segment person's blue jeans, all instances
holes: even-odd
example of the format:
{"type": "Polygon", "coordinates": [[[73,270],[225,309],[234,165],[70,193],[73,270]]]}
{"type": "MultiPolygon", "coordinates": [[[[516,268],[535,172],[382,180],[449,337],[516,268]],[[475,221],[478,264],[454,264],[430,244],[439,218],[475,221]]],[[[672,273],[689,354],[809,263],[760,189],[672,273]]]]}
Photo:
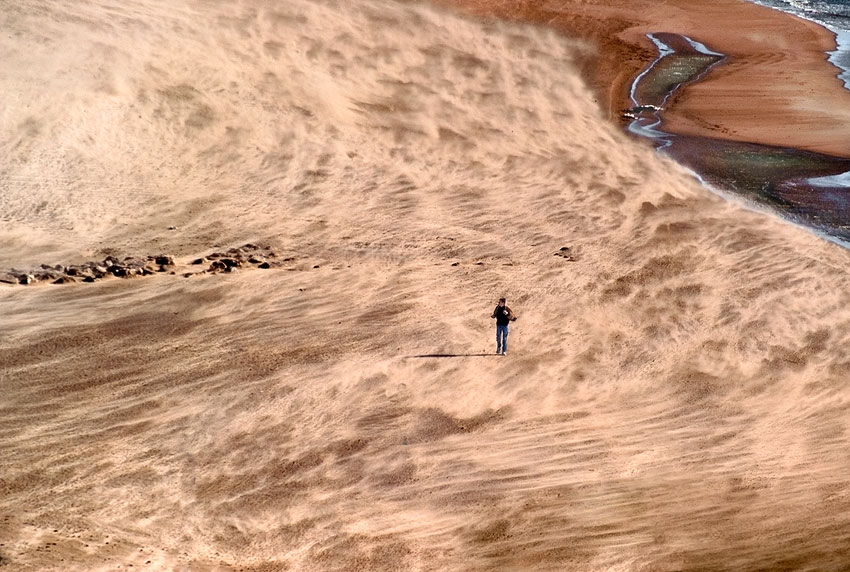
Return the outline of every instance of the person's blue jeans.
{"type": "Polygon", "coordinates": [[[509,331],[509,325],[496,325],[497,353],[507,352],[508,346],[507,342],[509,331]]]}

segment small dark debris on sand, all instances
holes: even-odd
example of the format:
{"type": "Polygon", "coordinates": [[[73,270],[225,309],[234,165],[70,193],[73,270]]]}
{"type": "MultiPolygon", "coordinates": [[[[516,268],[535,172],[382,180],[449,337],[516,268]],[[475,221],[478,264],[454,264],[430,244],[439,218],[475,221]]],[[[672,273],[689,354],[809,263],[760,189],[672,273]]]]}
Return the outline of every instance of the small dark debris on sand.
{"type": "MultiPolygon", "coordinates": [[[[37,283],[68,284],[79,282],[89,283],[112,277],[124,279],[161,273],[176,275],[178,264],[172,256],[163,254],[140,257],[127,257],[121,260],[113,256],[108,256],[101,261],[93,261],[68,266],[43,264],[37,269],[26,271],[14,269],[0,270],[0,283],[19,285],[28,285],[37,283]]],[[[204,257],[195,259],[189,264],[196,266],[210,264],[205,270],[180,274],[185,277],[208,273],[233,272],[240,268],[251,267],[266,269],[283,266],[284,262],[294,261],[292,257],[287,258],[282,262],[276,262],[277,255],[269,246],[258,246],[251,243],[222,252],[214,252],[204,257]]]]}
{"type": "Polygon", "coordinates": [[[561,257],[568,261],[575,261],[575,257],[573,253],[571,247],[560,247],[559,251],[554,254],[556,256],[561,257]]]}

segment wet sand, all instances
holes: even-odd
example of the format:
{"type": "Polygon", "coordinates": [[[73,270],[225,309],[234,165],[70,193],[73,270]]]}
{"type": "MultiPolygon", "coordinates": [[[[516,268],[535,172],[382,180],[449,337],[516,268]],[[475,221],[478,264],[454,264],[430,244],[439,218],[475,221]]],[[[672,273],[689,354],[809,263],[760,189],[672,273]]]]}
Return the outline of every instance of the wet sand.
{"type": "Polygon", "coordinates": [[[827,52],[835,50],[835,35],[817,24],[741,0],[722,0],[715,2],[694,2],[687,0],[638,1],[625,3],[608,0],[589,2],[574,0],[545,3],[525,1],[438,0],[476,14],[541,24],[587,40],[591,47],[585,54],[582,72],[597,93],[610,118],[614,119],[633,104],[627,99],[631,82],[658,54],[645,34],[665,31],[688,36],[729,57],[703,80],[686,88],[667,106],[665,130],[684,135],[717,137],[732,140],[808,150],[843,157],[850,157],[850,94],[837,77],[838,70],[827,61],[827,52]]]}

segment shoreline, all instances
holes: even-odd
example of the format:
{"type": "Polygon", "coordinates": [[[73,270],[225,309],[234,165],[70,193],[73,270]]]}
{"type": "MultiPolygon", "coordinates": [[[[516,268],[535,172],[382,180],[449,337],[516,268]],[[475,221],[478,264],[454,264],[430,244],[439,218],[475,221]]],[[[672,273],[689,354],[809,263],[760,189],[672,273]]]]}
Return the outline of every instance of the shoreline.
{"type": "Polygon", "coordinates": [[[557,8],[537,6],[530,0],[509,3],[505,0],[433,0],[438,4],[454,7],[474,15],[548,26],[592,44],[596,49],[577,62],[580,73],[602,100],[600,104],[614,121],[629,106],[630,84],[658,55],[647,34],[664,31],[687,36],[728,57],[701,80],[682,89],[668,102],[665,112],[665,131],[673,134],[714,138],[811,151],[844,158],[850,157],[850,94],[837,75],[841,70],[828,60],[837,47],[837,34],[820,24],[770,7],[743,0],[692,3],[685,0],[665,0],[656,3],[640,0],[626,8],[611,0],[600,0],[589,6],[576,0],[562,0],[557,8]]]}
{"type": "Polygon", "coordinates": [[[767,205],[784,219],[796,222],[847,244],[850,238],[845,222],[850,214],[847,208],[836,204],[830,194],[847,189],[846,177],[850,170],[850,160],[804,150],[707,137],[671,134],[666,124],[666,102],[687,86],[696,83],[725,61],[725,57],[684,36],[666,33],[649,34],[659,51],[657,59],[634,80],[630,92],[632,108],[623,115],[631,119],[627,131],[653,141],[658,149],[693,171],[703,183],[745,197],[754,203],[767,205]]]}
{"type": "Polygon", "coordinates": [[[845,29],[829,22],[826,18],[822,19],[815,18],[802,12],[796,12],[792,10],[787,10],[779,6],[775,6],[770,2],[766,0],[748,0],[751,2],[813,22],[826,28],[835,35],[836,49],[828,53],[828,60],[841,72],[837,75],[843,83],[846,89],[850,90],[850,30],[845,29]]]}

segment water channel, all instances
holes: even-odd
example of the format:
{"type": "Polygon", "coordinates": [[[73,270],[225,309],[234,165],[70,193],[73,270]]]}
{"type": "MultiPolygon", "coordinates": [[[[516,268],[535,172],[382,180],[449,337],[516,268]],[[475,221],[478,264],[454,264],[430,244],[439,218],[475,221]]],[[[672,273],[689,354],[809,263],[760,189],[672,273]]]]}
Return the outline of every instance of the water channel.
{"type": "Polygon", "coordinates": [[[652,140],[658,149],[689,168],[706,184],[741,197],[745,200],[770,209],[787,219],[812,229],[846,246],[850,246],[850,159],[841,158],[797,149],[666,133],[663,129],[664,107],[684,85],[701,80],[714,66],[721,65],[726,57],[701,44],[679,34],[657,33],[648,36],[658,48],[659,56],[632,84],[631,95],[633,107],[624,114],[630,118],[629,131],[652,140]]]}

